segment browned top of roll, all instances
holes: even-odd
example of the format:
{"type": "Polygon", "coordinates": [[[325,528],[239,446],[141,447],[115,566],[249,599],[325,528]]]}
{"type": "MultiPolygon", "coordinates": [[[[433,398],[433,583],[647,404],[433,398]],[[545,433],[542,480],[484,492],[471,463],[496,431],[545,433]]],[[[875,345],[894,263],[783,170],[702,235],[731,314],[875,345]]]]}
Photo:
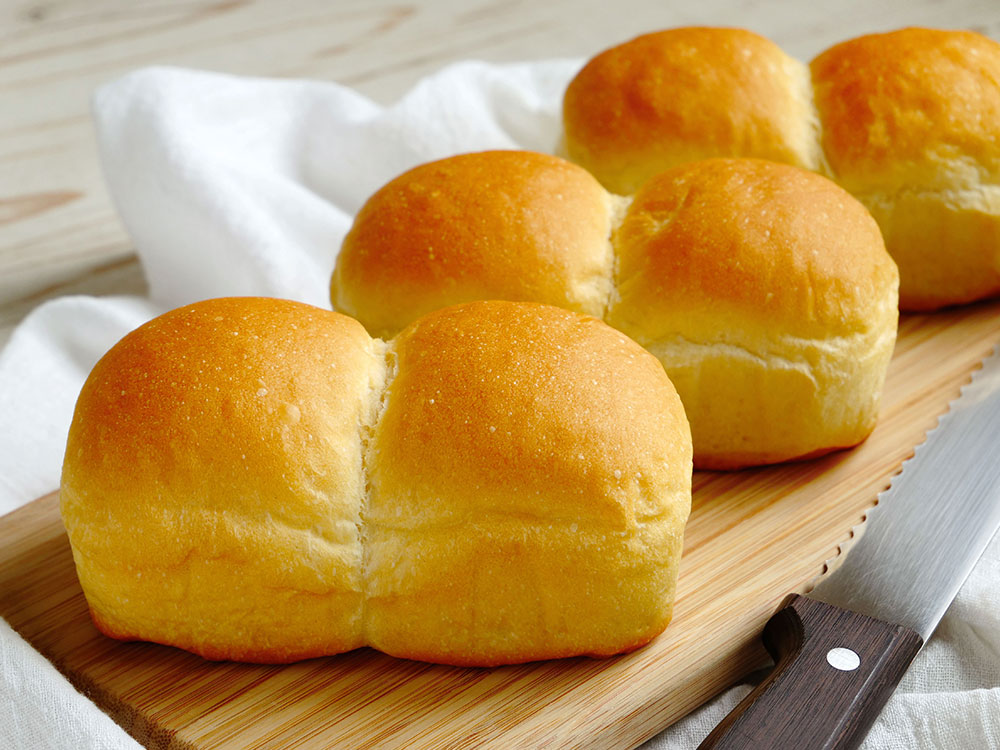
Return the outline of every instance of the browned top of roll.
{"type": "Polygon", "coordinates": [[[818,157],[806,68],[764,37],[743,29],[690,27],[649,33],[602,52],[589,61],[569,85],[564,100],[565,146],[571,159],[589,169],[613,192],[631,193],[650,175],[682,162],[717,156],[753,156],[815,168],[818,157]]]}
{"type": "Polygon", "coordinates": [[[599,316],[610,292],[610,196],[586,170],[553,156],[524,151],[495,151],[460,155],[416,167],[386,184],[365,203],[344,241],[333,276],[331,294],[335,308],[358,318],[373,335],[389,336],[420,315],[446,305],[480,299],[533,300],[599,316]]]}
{"type": "Polygon", "coordinates": [[[685,337],[715,342],[731,331],[757,331],[762,340],[772,334],[826,338],[857,332],[882,319],[887,298],[894,306],[897,271],[885,248],[877,225],[863,205],[827,178],[795,167],[751,159],[716,159],[678,166],[647,182],[635,197],[614,239],[618,254],[618,290],[621,298],[612,308],[608,321],[645,343],[682,332],[685,337]]]}
{"type": "MultiPolygon", "coordinates": [[[[294,302],[264,298],[230,298],[205,301],[169,312],[134,330],[97,363],[80,394],[68,441],[62,486],[63,513],[76,549],[121,565],[185,566],[193,554],[224,559],[268,571],[270,586],[320,592],[334,585],[327,579],[344,573],[315,562],[326,554],[318,545],[299,550],[305,529],[328,541],[356,545],[356,540],[340,538],[339,520],[356,515],[362,493],[359,424],[367,403],[373,358],[372,341],[359,323],[345,316],[294,302]],[[122,526],[145,530],[153,517],[160,525],[157,535],[109,533],[122,526]],[[285,562],[272,572],[275,557],[285,562]]],[[[340,581],[341,589],[357,588],[358,582],[340,581]]]]}
{"type": "Polygon", "coordinates": [[[490,301],[469,303],[428,314],[404,330],[393,343],[399,365],[378,430],[373,476],[378,496],[433,498],[410,506],[403,517],[407,524],[441,523],[493,514],[572,519],[620,531],[651,517],[686,518],[687,508],[673,507],[689,468],[689,428],[678,397],[658,360],[633,341],[594,318],[543,305],[490,301]]]}
{"type": "Polygon", "coordinates": [[[845,187],[855,192],[904,186],[932,189],[967,186],[981,181],[983,174],[1000,175],[1000,44],[974,32],[908,28],[888,33],[867,35],[838,44],[818,56],[811,64],[817,106],[823,125],[823,144],[830,166],[845,187]]]}

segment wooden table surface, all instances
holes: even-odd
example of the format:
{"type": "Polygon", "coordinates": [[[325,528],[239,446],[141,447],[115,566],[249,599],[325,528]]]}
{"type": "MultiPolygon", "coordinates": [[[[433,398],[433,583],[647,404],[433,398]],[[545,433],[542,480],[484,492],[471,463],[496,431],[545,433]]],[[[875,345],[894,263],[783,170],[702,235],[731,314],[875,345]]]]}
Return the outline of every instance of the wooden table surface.
{"type": "Polygon", "coordinates": [[[647,30],[693,24],[745,26],[769,37],[804,61],[836,41],[862,33],[908,25],[971,28],[1000,39],[1000,3],[996,0],[912,0],[896,3],[850,0],[824,3],[711,0],[680,4],[654,0],[465,0],[437,0],[415,3],[381,0],[152,0],[0,0],[0,339],[1,346],[17,322],[42,301],[65,294],[144,293],[145,283],[129,237],[118,219],[101,176],[87,105],[94,88],[132,69],[151,64],[171,64],[243,74],[335,80],[351,86],[379,102],[390,103],[422,77],[453,61],[472,58],[502,61],[585,56],[647,30]]]}

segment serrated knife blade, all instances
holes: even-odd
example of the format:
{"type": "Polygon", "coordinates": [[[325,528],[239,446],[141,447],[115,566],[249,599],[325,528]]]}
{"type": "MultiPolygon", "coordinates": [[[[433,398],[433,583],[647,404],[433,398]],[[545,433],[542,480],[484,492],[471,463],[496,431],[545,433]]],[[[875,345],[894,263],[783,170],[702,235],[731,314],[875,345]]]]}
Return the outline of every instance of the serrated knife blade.
{"type": "Polygon", "coordinates": [[[994,351],[920,445],[867,516],[862,534],[841,565],[810,593],[810,598],[908,627],[927,641],[1000,525],[1000,352],[994,351]]]}
{"type": "Polygon", "coordinates": [[[808,748],[845,750],[858,747],[911,661],[933,631],[1000,525],[1000,351],[995,348],[926,438],[867,515],[861,534],[840,565],[807,596],[790,596],[765,627],[763,641],[777,663],[769,676],[709,736],[700,748],[808,748]]]}

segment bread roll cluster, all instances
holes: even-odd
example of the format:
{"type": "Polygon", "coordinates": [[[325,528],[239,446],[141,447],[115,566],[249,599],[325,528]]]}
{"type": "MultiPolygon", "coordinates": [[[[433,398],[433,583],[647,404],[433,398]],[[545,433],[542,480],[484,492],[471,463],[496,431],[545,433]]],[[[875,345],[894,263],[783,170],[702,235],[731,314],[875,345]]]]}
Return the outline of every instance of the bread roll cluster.
{"type": "Polygon", "coordinates": [[[397,656],[461,665],[490,665],[581,654],[608,655],[637,648],[660,632],[669,621],[691,489],[691,440],[681,403],[658,362],[634,342],[594,318],[538,304],[481,301],[425,315],[390,342],[371,338],[357,321],[286,300],[239,298],[205,301],[167,313],[126,336],[95,366],[80,396],[69,435],[60,501],[78,573],[96,624],[109,636],[175,645],[211,658],[281,663],[370,645],[397,656]]]}
{"type": "Polygon", "coordinates": [[[1000,292],[1000,44],[974,32],[913,28],[855,38],[823,52],[807,66],[789,57],[770,41],[748,31],[722,28],[679,28],[645,35],[601,53],[587,63],[567,88],[564,99],[564,146],[569,158],[590,170],[610,191],[632,193],[647,179],[678,164],[709,157],[760,157],[824,173],[846,188],[872,212],[900,269],[900,305],[907,310],[927,310],[989,297],[1000,292]]]}
{"type": "Polygon", "coordinates": [[[564,95],[565,149],[573,161],[519,150],[466,154],[419,166],[388,183],[365,203],[343,243],[330,289],[335,313],[288,301],[256,298],[214,299],[169,312],[126,336],[95,367],[80,394],[67,445],[60,504],[81,583],[97,627],[114,638],[154,640],[216,659],[279,663],[371,646],[393,655],[449,664],[486,666],[584,654],[602,656],[636,649],[662,631],[671,617],[684,526],[690,509],[692,466],[730,469],[813,456],[863,441],[874,425],[896,331],[898,306],[924,310],[1000,292],[1000,46],[976,34],[910,29],[846,41],[804,66],[758,35],[735,29],[688,28],[646,35],[594,57],[564,95]]]}
{"type": "Polygon", "coordinates": [[[655,354],[676,386],[691,422],[695,467],[729,469],[815,455],[861,442],[873,428],[896,332],[898,275],[873,219],[859,202],[826,178],[795,167],[756,159],[717,159],[689,163],[663,172],[628,199],[608,194],[586,170],[553,156],[519,151],[496,151],[461,155],[419,166],[389,182],[366,202],[345,239],[332,278],[333,307],[357,318],[370,330],[388,336],[431,308],[474,299],[493,298],[544,302],[602,318],[655,354]]]}

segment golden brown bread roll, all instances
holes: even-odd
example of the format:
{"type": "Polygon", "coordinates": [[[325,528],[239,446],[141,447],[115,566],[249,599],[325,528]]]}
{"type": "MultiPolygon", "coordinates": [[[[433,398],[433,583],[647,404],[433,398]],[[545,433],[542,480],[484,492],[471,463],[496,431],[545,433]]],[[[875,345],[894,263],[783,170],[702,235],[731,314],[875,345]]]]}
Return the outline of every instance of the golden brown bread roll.
{"type": "Polygon", "coordinates": [[[882,230],[888,249],[899,265],[903,308],[917,311],[980,299],[1000,293],[1000,44],[977,33],[910,28],[890,33],[864,36],[832,47],[811,62],[816,102],[823,124],[823,148],[836,179],[871,210],[882,230]]]}
{"type": "Polygon", "coordinates": [[[688,27],[649,33],[601,53],[591,59],[569,84],[563,102],[564,146],[570,159],[591,171],[609,191],[631,195],[651,176],[683,162],[722,156],[755,156],[817,170],[820,158],[815,113],[811,104],[808,67],[787,55],[772,42],[747,30],[688,27]]]}
{"type": "Polygon", "coordinates": [[[369,466],[371,493],[366,513],[368,551],[372,571],[366,602],[366,628],[371,644],[389,653],[466,664],[492,664],[585,653],[605,655],[637,647],[661,631],[670,618],[683,527],[689,511],[691,458],[689,430],[679,399],[658,362],[635,343],[594,318],[539,305],[484,302],[443,309],[419,319],[390,343],[396,371],[387,392],[387,405],[374,433],[369,466]]]}
{"type": "Polygon", "coordinates": [[[334,308],[365,321],[373,336],[397,333],[400,319],[408,322],[429,311],[451,304],[481,299],[533,300],[599,316],[607,299],[611,258],[606,239],[609,233],[612,199],[586,170],[553,156],[506,151],[454,157],[418,166],[385,185],[364,204],[344,241],[346,251],[336,269],[334,308]]]}
{"type": "Polygon", "coordinates": [[[298,304],[268,300],[221,299],[181,308],[155,319],[126,336],[98,362],[81,390],[69,435],[61,485],[61,508],[83,589],[98,627],[112,637],[151,640],[184,648],[209,657],[279,663],[363,646],[361,611],[363,592],[359,521],[365,488],[360,430],[374,418],[374,397],[385,378],[384,352],[353,319],[298,304]]]}
{"type": "Polygon", "coordinates": [[[696,466],[707,468],[733,468],[815,455],[860,443],[875,426],[882,387],[896,338],[898,275],[873,219],[859,202],[827,179],[797,168],[754,159],[718,159],[681,165],[652,179],[639,190],[614,237],[617,261],[616,296],[605,320],[641,343],[660,359],[679,393],[692,426],[696,466]]]}
{"type": "MultiPolygon", "coordinates": [[[[593,224],[608,226],[606,296],[599,315],[656,354],[677,388],[690,419],[697,468],[733,468],[807,456],[859,443],[872,429],[896,332],[898,275],[873,219],[861,204],[828,179],[798,168],[761,160],[723,159],[690,163],[667,171],[642,187],[624,214],[622,202],[553,194],[540,191],[529,196],[543,211],[565,210],[570,217],[602,208],[608,213],[593,224]]],[[[364,299],[366,306],[351,309],[369,329],[397,330],[410,322],[405,314],[390,320],[384,310],[398,310],[393,301],[412,287],[405,278],[409,273],[419,280],[423,304],[434,304],[435,283],[442,305],[458,294],[471,294],[491,282],[469,274],[450,276],[448,270],[468,252],[465,244],[451,244],[433,212],[408,213],[406,204],[386,200],[381,192],[360,213],[358,223],[408,221],[413,233],[434,247],[434,258],[413,243],[393,244],[383,235],[362,248],[357,231],[343,247],[336,266],[355,268],[350,291],[346,275],[334,272],[332,299],[364,299]],[[365,263],[377,274],[403,256],[409,259],[392,272],[403,281],[365,285],[365,263]]],[[[546,278],[548,300],[559,295],[550,288],[569,281],[533,260],[534,244],[516,231],[503,232],[503,219],[511,213],[507,200],[479,204],[471,220],[499,228],[492,240],[501,256],[517,257],[526,274],[546,278]]],[[[455,194],[479,178],[476,153],[446,161],[455,194]]],[[[553,157],[517,152],[495,152],[481,156],[492,165],[505,156],[520,163],[535,158],[539,169],[551,168],[553,157]]],[[[403,191],[412,172],[394,180],[394,190],[403,191]]],[[[534,204],[525,212],[544,213],[534,204]]]]}
{"type": "Polygon", "coordinates": [[[532,303],[480,302],[449,308],[422,318],[389,343],[370,338],[358,323],[342,315],[279,299],[214,299],[171,311],[129,334],[97,364],[81,392],[67,446],[60,503],[81,582],[97,627],[115,638],[153,640],[214,658],[279,663],[371,645],[393,655],[453,664],[490,665],[581,654],[608,655],[639,647],[661,631],[670,619],[683,531],[690,507],[691,453],[689,428],[675,391],[656,360],[625,336],[591,317],[532,303]]]}
{"type": "Polygon", "coordinates": [[[870,208],[900,269],[900,306],[907,310],[926,310],[988,297],[1000,293],[1000,44],[976,33],[913,28],[861,37],[838,45],[817,56],[808,69],[762,38],[739,28],[681,28],[642,36],[606,51],[587,63],[568,87],[564,99],[564,140],[568,156],[591,171],[611,191],[631,192],[666,166],[713,156],[760,157],[797,165],[830,176],[870,208]]]}

